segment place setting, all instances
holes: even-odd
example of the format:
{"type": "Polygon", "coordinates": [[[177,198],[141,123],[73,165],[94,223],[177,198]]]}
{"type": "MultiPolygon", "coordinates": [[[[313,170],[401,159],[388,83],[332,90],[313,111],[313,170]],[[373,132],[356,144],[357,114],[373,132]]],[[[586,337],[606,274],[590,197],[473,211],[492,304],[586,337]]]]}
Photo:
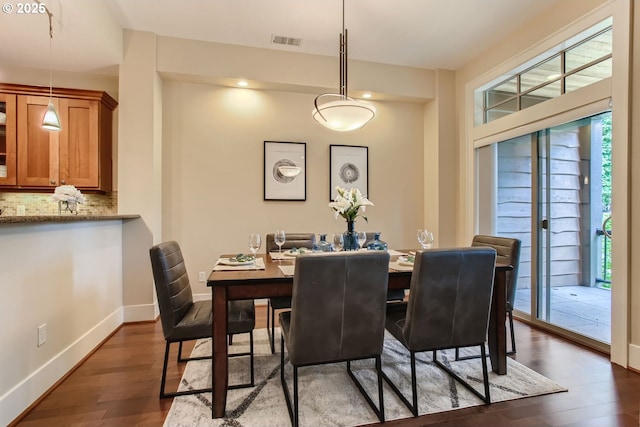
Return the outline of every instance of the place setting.
{"type": "Polygon", "coordinates": [[[262,270],[266,268],[265,263],[263,258],[256,255],[261,245],[261,236],[257,233],[251,233],[249,237],[249,248],[252,254],[246,254],[240,253],[231,257],[220,257],[213,268],[213,271],[227,271],[250,270],[262,270]]]}

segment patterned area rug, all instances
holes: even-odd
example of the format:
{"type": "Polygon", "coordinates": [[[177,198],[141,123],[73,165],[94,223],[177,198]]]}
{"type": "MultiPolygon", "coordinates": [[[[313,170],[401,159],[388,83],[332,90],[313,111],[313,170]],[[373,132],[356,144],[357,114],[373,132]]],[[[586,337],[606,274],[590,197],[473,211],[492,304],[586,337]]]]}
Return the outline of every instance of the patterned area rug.
{"type": "MultiPolygon", "coordinates": [[[[254,332],[256,387],[228,391],[225,418],[211,419],[211,393],[176,397],[164,424],[165,427],[223,426],[245,427],[290,426],[290,421],[280,382],[279,330],[276,330],[276,355],[270,355],[266,329],[259,329],[254,332]]],[[[365,401],[348,375],[345,363],[299,368],[299,384],[300,424],[304,426],[354,426],[378,422],[377,418],[365,401]]],[[[431,359],[431,352],[417,355],[419,410],[420,415],[482,405],[484,403],[434,364],[426,361],[431,359]]],[[[508,375],[501,376],[490,372],[489,378],[492,403],[568,390],[508,357],[508,375]]],[[[387,333],[383,353],[383,369],[408,397],[411,385],[409,354],[396,339],[387,333]]],[[[483,393],[481,362],[479,358],[462,361],[454,361],[453,351],[438,352],[440,359],[483,393]]],[[[188,362],[180,386],[181,390],[210,387],[211,383],[210,360],[188,362]]],[[[352,368],[376,403],[377,385],[373,360],[352,363],[352,368]]],[[[412,416],[388,385],[384,383],[385,416],[388,421],[412,416]]],[[[248,382],[249,358],[237,357],[229,360],[229,385],[248,382]]],[[[235,335],[230,352],[243,352],[248,348],[248,335],[235,335]]],[[[194,356],[211,354],[211,340],[200,340],[192,351],[194,356]]],[[[288,363],[285,367],[287,382],[292,393],[292,368],[288,363]]],[[[470,349],[462,349],[462,354],[474,354],[470,349]]]]}

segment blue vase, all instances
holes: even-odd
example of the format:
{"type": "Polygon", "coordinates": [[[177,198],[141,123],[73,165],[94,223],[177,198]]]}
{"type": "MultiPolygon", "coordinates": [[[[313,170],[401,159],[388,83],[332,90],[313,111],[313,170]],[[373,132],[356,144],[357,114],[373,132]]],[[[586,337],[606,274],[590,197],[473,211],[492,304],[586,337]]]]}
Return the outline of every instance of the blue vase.
{"type": "Polygon", "coordinates": [[[333,251],[333,247],[331,243],[327,242],[326,238],[327,234],[320,234],[320,240],[314,244],[313,249],[313,251],[320,252],[329,252],[333,251]]]}
{"type": "Polygon", "coordinates": [[[344,244],[343,249],[346,251],[352,251],[359,250],[360,247],[358,243],[357,234],[354,230],[354,221],[347,221],[347,231],[343,235],[343,242],[344,244]]]}
{"type": "Polygon", "coordinates": [[[367,245],[367,249],[370,250],[380,250],[385,251],[389,248],[386,242],[380,240],[380,232],[375,232],[374,235],[374,240],[367,245]]]}

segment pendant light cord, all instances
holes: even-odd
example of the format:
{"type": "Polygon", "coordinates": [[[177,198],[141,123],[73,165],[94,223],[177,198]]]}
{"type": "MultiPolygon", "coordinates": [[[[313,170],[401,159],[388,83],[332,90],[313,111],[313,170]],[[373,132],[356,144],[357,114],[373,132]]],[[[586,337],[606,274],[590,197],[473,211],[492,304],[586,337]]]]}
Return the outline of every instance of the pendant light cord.
{"type": "Polygon", "coordinates": [[[50,102],[52,99],[52,62],[53,58],[52,53],[52,40],[53,36],[52,21],[53,14],[50,11],[47,6],[43,4],[40,0],[34,0],[39,5],[43,5],[46,13],[47,13],[49,22],[50,52],[50,58],[49,65],[50,71],[49,75],[50,79],[50,102]]]}
{"type": "Polygon", "coordinates": [[[50,102],[52,98],[52,57],[53,59],[52,52],[52,40],[53,36],[52,25],[52,14],[45,5],[45,9],[48,15],[49,23],[50,48],[50,98],[50,102]]]}

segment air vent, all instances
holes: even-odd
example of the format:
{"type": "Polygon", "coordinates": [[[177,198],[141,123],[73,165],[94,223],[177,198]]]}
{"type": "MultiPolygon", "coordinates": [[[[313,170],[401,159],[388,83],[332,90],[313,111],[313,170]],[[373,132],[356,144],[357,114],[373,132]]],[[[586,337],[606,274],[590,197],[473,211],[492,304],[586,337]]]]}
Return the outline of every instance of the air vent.
{"type": "Polygon", "coordinates": [[[293,46],[300,46],[302,42],[302,39],[275,35],[272,35],[272,43],[277,44],[293,46]]]}

